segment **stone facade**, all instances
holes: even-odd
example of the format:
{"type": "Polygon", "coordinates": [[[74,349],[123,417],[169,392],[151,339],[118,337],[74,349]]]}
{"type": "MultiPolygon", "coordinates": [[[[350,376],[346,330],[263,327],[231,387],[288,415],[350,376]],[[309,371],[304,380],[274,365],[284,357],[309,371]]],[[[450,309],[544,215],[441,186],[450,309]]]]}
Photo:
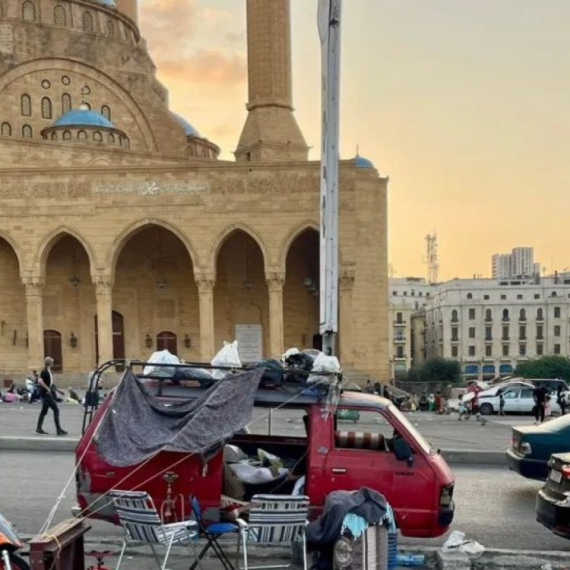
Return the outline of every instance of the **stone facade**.
{"type": "MultiPolygon", "coordinates": [[[[0,372],[13,374],[40,366],[46,352],[55,357],[59,369],[66,373],[84,372],[113,357],[142,358],[158,348],[170,348],[187,360],[209,360],[225,340],[233,340],[239,331],[248,330],[254,348],[265,356],[279,356],[286,346],[311,347],[318,332],[318,300],[313,287],[318,283],[319,163],[307,161],[301,131],[291,146],[293,108],[269,97],[274,90],[263,87],[275,80],[268,69],[259,67],[249,101],[261,101],[256,92],[269,93],[262,106],[249,108],[260,133],[270,131],[284,111],[287,117],[267,145],[246,126],[234,162],[219,161],[217,145],[184,127],[169,110],[167,91],[154,77],[154,67],[136,25],[136,5],[129,1],[113,6],[95,1],[1,0],[0,23],[0,372]],[[49,129],[55,119],[83,103],[107,118],[128,140],[128,145],[88,144],[49,129]],[[62,135],[52,140],[52,131],[62,135]]],[[[340,356],[345,366],[352,366],[382,380],[388,380],[386,203],[387,180],[352,159],[340,165],[340,356]]],[[[248,35],[267,34],[267,21],[273,28],[269,39],[250,41],[260,49],[268,43],[276,53],[285,53],[284,92],[290,94],[289,4],[284,0],[269,3],[277,11],[255,18],[258,2],[248,0],[248,35]]],[[[85,128],[94,137],[96,127],[85,128]]]]}

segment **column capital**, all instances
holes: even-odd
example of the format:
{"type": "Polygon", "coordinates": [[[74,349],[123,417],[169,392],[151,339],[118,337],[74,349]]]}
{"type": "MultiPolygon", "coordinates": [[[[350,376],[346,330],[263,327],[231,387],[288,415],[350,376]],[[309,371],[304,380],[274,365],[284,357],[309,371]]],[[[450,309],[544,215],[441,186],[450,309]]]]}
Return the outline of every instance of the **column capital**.
{"type": "Polygon", "coordinates": [[[41,294],[43,288],[45,284],[45,279],[42,277],[32,276],[28,276],[21,279],[25,287],[25,291],[27,295],[34,295],[41,294]]]}
{"type": "Polygon", "coordinates": [[[96,295],[100,295],[111,294],[113,285],[113,280],[112,276],[108,275],[97,274],[92,276],[92,281],[95,286],[95,291],[96,295]]]}
{"type": "Polygon", "coordinates": [[[266,283],[269,291],[282,291],[285,281],[285,273],[280,271],[271,271],[266,273],[265,278],[266,276],[266,283]]]}
{"type": "Polygon", "coordinates": [[[194,276],[196,284],[198,288],[199,292],[203,293],[212,292],[215,285],[216,279],[215,274],[206,272],[197,272],[194,276]]]}
{"type": "Polygon", "coordinates": [[[355,280],[355,271],[352,269],[342,269],[339,275],[339,289],[343,291],[351,291],[353,288],[355,280]]]}

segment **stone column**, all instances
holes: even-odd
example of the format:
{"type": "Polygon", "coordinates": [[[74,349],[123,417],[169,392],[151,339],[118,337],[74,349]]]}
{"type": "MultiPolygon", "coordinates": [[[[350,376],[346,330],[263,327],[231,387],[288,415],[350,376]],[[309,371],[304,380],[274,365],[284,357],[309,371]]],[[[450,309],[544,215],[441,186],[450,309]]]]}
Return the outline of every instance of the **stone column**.
{"type": "Polygon", "coordinates": [[[43,278],[35,277],[30,277],[23,280],[25,288],[27,311],[28,341],[28,366],[30,370],[39,370],[43,368],[44,360],[43,310],[43,290],[44,282],[43,278]]]}
{"type": "Polygon", "coordinates": [[[106,276],[96,276],[93,280],[96,290],[97,332],[97,344],[98,348],[97,363],[99,365],[113,359],[114,355],[113,344],[112,311],[112,290],[113,284],[111,278],[106,276]]]}
{"type": "Polygon", "coordinates": [[[200,341],[200,357],[203,362],[210,362],[215,353],[214,324],[214,294],[215,276],[212,274],[201,273],[195,275],[195,280],[198,288],[199,296],[200,341]]]}
{"type": "Polygon", "coordinates": [[[339,338],[340,360],[343,367],[354,364],[353,345],[352,299],[353,290],[355,278],[355,272],[351,269],[345,269],[340,272],[339,281],[339,338]]]}
{"type": "Polygon", "coordinates": [[[269,356],[275,358],[280,359],[284,351],[283,316],[283,288],[285,280],[285,273],[277,272],[273,272],[266,275],[266,280],[269,296],[269,356]]]}

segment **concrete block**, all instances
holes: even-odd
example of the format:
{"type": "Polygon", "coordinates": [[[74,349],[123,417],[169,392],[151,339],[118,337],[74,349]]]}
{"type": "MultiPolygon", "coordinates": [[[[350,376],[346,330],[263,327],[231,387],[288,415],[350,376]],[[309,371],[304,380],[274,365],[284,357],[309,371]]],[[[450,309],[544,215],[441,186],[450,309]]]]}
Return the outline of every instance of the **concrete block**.
{"type": "Polygon", "coordinates": [[[440,570],[471,570],[471,562],[469,558],[465,553],[457,551],[453,552],[448,552],[438,551],[436,556],[437,560],[437,568],[440,570]]]}

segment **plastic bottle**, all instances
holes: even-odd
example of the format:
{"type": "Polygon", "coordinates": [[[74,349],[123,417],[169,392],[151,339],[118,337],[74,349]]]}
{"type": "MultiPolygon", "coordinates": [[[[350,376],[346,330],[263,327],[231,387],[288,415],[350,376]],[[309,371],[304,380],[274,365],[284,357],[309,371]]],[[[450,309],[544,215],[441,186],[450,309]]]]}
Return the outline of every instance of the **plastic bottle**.
{"type": "Polygon", "coordinates": [[[425,556],[420,554],[397,554],[397,565],[407,567],[419,567],[424,566],[425,562],[425,556]]]}

